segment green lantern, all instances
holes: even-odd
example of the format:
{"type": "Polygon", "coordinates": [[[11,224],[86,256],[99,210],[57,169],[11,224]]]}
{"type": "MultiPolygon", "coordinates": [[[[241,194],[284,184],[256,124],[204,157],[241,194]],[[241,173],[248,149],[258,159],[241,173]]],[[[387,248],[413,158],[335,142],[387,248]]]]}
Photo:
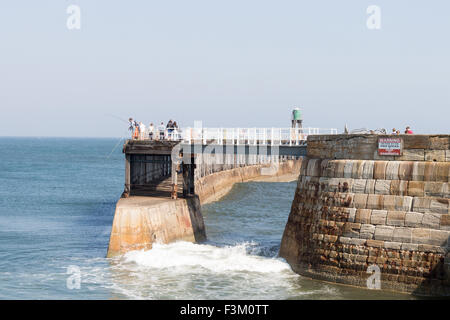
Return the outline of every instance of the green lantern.
{"type": "Polygon", "coordinates": [[[293,111],[293,120],[302,120],[301,110],[299,108],[295,108],[293,111]]]}

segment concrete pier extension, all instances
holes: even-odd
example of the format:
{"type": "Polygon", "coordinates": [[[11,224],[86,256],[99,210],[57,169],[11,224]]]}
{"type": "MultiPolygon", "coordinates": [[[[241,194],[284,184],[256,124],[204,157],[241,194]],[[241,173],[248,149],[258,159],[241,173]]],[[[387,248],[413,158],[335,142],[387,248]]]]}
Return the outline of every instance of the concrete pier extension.
{"type": "Polygon", "coordinates": [[[381,289],[421,294],[450,295],[450,257],[448,252],[450,231],[450,135],[412,135],[390,136],[364,135],[337,135],[333,136],[308,136],[308,156],[303,162],[294,199],[281,243],[280,253],[297,273],[318,279],[367,288],[367,281],[372,272],[367,268],[380,271],[381,289]],[[400,137],[402,141],[402,154],[385,156],[378,153],[378,138],[400,137]]]}
{"type": "Polygon", "coordinates": [[[117,202],[111,234],[107,257],[111,257],[134,250],[147,250],[152,248],[152,244],[156,242],[161,243],[169,243],[173,241],[180,240],[195,242],[199,242],[206,239],[205,230],[198,197],[194,197],[174,200],[161,197],[147,197],[134,196],[126,198],[122,198],[117,202]]]}

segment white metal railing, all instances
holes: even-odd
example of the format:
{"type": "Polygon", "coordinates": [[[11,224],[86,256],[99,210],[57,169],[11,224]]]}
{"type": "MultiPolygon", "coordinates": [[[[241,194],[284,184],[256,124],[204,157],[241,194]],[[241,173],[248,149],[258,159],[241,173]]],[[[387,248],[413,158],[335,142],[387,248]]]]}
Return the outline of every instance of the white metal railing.
{"type": "Polygon", "coordinates": [[[188,144],[198,143],[205,144],[213,143],[222,144],[249,145],[302,145],[306,140],[308,135],[338,134],[337,129],[331,128],[327,129],[323,128],[201,128],[193,128],[189,127],[187,128],[170,130],[166,129],[162,130],[154,129],[151,136],[149,128],[137,135],[139,140],[163,140],[182,141],[188,144]]]}
{"type": "Polygon", "coordinates": [[[308,135],[331,134],[338,134],[337,129],[311,128],[185,128],[182,132],[181,137],[184,142],[189,144],[198,143],[207,144],[213,142],[219,144],[254,145],[298,145],[303,144],[306,140],[308,135]]]}
{"type": "Polygon", "coordinates": [[[179,141],[184,140],[184,139],[182,135],[183,130],[179,129],[169,129],[165,128],[164,130],[156,129],[151,130],[147,127],[142,131],[138,130],[138,133],[134,133],[136,129],[133,130],[132,135],[132,139],[141,140],[157,140],[155,141],[162,140],[179,141]]]}

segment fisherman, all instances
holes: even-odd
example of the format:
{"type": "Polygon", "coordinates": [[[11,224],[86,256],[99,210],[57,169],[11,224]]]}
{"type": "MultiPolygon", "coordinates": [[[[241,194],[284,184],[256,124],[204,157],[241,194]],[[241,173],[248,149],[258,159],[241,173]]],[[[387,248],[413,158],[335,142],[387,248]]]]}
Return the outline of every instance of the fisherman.
{"type": "Polygon", "coordinates": [[[130,117],[129,120],[129,126],[128,130],[131,131],[131,135],[133,138],[134,128],[134,123],[133,118],[130,117]]]}
{"type": "Polygon", "coordinates": [[[133,123],[134,128],[133,139],[137,140],[139,137],[139,124],[135,119],[133,123]]]}

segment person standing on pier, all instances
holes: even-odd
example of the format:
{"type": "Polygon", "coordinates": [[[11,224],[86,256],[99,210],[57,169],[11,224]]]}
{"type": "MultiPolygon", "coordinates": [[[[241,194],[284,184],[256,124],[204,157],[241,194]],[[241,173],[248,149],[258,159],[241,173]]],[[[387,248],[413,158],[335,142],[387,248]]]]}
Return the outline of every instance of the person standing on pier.
{"type": "Polygon", "coordinates": [[[131,135],[133,138],[134,130],[134,123],[133,118],[130,117],[129,120],[129,126],[128,130],[131,131],[131,135]]]}
{"type": "Polygon", "coordinates": [[[149,129],[149,139],[152,140],[153,140],[154,132],[154,127],[153,123],[150,123],[149,127],[148,131],[149,129]]]}
{"type": "Polygon", "coordinates": [[[137,140],[139,137],[139,124],[135,119],[133,122],[134,133],[133,131],[133,139],[137,140]]]}
{"type": "Polygon", "coordinates": [[[161,122],[161,123],[158,127],[159,134],[159,138],[160,140],[164,140],[164,135],[165,127],[163,122],[161,122]]]}
{"type": "Polygon", "coordinates": [[[173,138],[174,140],[178,140],[179,138],[179,129],[176,121],[174,121],[173,124],[173,133],[174,137],[173,138]]]}
{"type": "Polygon", "coordinates": [[[146,129],[145,124],[144,126],[143,122],[139,122],[139,140],[144,140],[145,133],[146,129]]]}
{"type": "Polygon", "coordinates": [[[173,128],[173,124],[172,120],[168,120],[170,121],[167,123],[166,129],[167,128],[168,135],[169,141],[172,137],[173,128]]]}
{"type": "Polygon", "coordinates": [[[405,134],[413,134],[413,132],[408,125],[405,130],[405,134]]]}

